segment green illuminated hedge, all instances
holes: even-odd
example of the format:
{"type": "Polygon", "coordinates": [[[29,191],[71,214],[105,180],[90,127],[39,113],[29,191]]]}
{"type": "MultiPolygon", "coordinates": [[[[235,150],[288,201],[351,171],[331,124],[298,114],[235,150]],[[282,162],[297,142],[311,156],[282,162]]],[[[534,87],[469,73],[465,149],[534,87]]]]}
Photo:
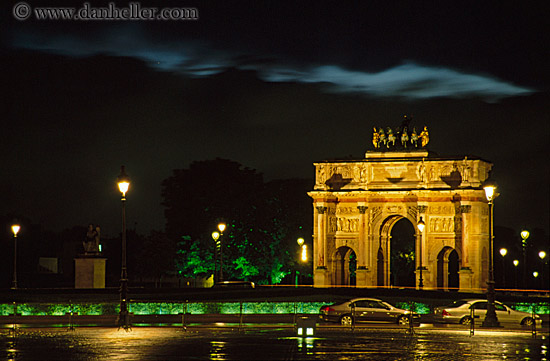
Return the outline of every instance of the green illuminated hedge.
{"type": "MultiPolygon", "coordinates": [[[[101,303],[93,304],[89,303],[61,304],[31,303],[24,303],[15,305],[11,304],[0,304],[0,316],[8,316],[13,314],[16,305],[18,315],[27,316],[62,316],[72,312],[79,315],[116,315],[119,311],[119,303],[101,303]]],[[[183,313],[190,314],[239,314],[241,310],[241,302],[201,302],[185,303],[155,302],[135,302],[129,304],[129,311],[138,315],[175,315],[183,313]]],[[[328,304],[327,302],[269,302],[242,302],[242,310],[243,314],[317,314],[321,306],[328,304]]],[[[532,313],[534,307],[536,314],[550,314],[550,303],[524,303],[510,304],[511,309],[532,313]]],[[[420,314],[428,314],[432,312],[430,305],[416,302],[396,302],[394,306],[404,309],[411,309],[420,314]]]]}

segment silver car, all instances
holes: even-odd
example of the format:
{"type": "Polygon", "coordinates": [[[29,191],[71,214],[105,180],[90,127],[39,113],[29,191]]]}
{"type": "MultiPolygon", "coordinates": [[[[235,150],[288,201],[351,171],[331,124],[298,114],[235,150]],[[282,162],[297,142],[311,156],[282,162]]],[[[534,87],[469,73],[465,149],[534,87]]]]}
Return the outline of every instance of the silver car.
{"type": "MultiPolygon", "coordinates": [[[[356,322],[368,321],[381,322],[390,322],[408,326],[411,312],[407,310],[397,308],[381,300],[373,298],[356,298],[342,303],[323,306],[320,309],[320,318],[325,321],[334,322],[338,322],[344,325],[350,325],[356,322]]],[[[413,322],[419,322],[420,316],[413,312],[413,322]]]]}
{"type": "MultiPolygon", "coordinates": [[[[458,300],[447,306],[437,307],[434,310],[434,322],[457,323],[468,325],[472,323],[472,309],[476,323],[484,321],[487,310],[487,299],[463,299],[458,300]]],[[[531,326],[534,321],[532,314],[520,311],[516,311],[495,300],[495,310],[499,322],[504,323],[513,323],[526,326],[531,326]]],[[[541,322],[540,316],[535,315],[535,320],[537,323],[541,322]]]]}

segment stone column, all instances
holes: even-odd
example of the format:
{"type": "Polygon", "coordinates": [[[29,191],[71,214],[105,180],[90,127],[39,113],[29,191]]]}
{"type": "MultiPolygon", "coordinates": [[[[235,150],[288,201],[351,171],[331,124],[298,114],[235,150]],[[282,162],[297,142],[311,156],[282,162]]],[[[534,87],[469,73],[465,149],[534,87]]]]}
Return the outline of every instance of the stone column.
{"type": "Polygon", "coordinates": [[[327,207],[323,206],[317,206],[317,227],[318,253],[317,268],[326,268],[326,235],[327,211],[327,207]]]}
{"type": "Polygon", "coordinates": [[[416,242],[415,253],[420,256],[415,258],[417,258],[416,267],[416,283],[417,287],[420,287],[420,268],[422,268],[422,288],[429,288],[433,286],[428,278],[428,261],[426,255],[426,250],[428,246],[427,240],[428,224],[428,220],[426,214],[428,207],[427,205],[418,205],[417,210],[417,223],[415,227],[416,242]],[[425,224],[424,232],[420,232],[418,228],[418,223],[421,217],[425,224]]]}
{"type": "Polygon", "coordinates": [[[462,263],[461,268],[459,271],[459,292],[466,292],[473,291],[473,287],[472,280],[473,273],[470,266],[469,254],[470,234],[469,215],[471,212],[471,205],[461,205],[460,210],[462,217],[462,238],[461,259],[462,263]]]}
{"type": "Polygon", "coordinates": [[[322,287],[329,286],[327,265],[326,252],[326,237],[327,215],[327,206],[316,206],[317,214],[317,231],[316,229],[317,237],[316,236],[317,241],[316,262],[317,266],[314,270],[314,285],[318,287],[322,287]]]}
{"type": "Polygon", "coordinates": [[[358,244],[357,266],[356,275],[356,286],[369,286],[367,277],[368,269],[367,265],[368,263],[366,253],[367,238],[368,228],[366,222],[366,212],[369,207],[361,205],[357,207],[359,211],[360,215],[359,223],[358,244]]]}

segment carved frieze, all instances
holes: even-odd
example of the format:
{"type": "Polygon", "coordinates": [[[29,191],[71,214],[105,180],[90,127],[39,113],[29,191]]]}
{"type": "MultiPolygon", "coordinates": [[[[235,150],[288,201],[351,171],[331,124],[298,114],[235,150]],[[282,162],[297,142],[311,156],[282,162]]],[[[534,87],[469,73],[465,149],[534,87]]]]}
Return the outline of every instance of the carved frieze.
{"type": "Polygon", "coordinates": [[[316,184],[320,185],[325,184],[332,179],[337,178],[347,182],[360,183],[366,183],[368,180],[368,168],[366,164],[360,163],[332,163],[334,164],[326,163],[316,164],[316,184]]]}
{"type": "Polygon", "coordinates": [[[336,214],[339,215],[357,214],[359,210],[358,209],[357,207],[337,207],[336,210],[336,214]]]}
{"type": "Polygon", "coordinates": [[[398,205],[390,205],[386,207],[386,212],[391,213],[401,213],[403,208],[402,206],[398,205]]]}
{"type": "Polygon", "coordinates": [[[429,228],[431,232],[454,232],[455,230],[455,225],[454,218],[452,217],[430,217],[430,221],[429,228]]]}
{"type": "Polygon", "coordinates": [[[333,233],[340,232],[349,233],[353,233],[358,232],[359,228],[359,218],[333,217],[329,217],[329,232],[333,233]]]}
{"type": "Polygon", "coordinates": [[[429,212],[430,214],[434,214],[449,215],[454,214],[454,207],[451,205],[433,205],[429,207],[429,212]]]}

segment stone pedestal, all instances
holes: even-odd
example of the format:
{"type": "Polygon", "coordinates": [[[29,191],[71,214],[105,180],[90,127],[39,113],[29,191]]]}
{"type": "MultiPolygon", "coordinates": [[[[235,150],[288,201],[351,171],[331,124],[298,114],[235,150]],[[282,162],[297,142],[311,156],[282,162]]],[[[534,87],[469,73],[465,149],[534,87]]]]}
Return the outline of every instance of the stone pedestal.
{"type": "Polygon", "coordinates": [[[106,260],[108,259],[97,256],[80,255],[82,256],[75,258],[75,288],[105,288],[106,260]]]}
{"type": "Polygon", "coordinates": [[[370,271],[365,268],[358,268],[356,271],[356,285],[364,285],[369,284],[369,281],[370,271]]]}
{"type": "Polygon", "coordinates": [[[330,282],[328,279],[328,272],[326,268],[316,268],[314,272],[314,287],[326,287],[331,286],[330,282]]]}
{"type": "Polygon", "coordinates": [[[458,272],[459,274],[459,292],[475,292],[475,291],[472,286],[473,283],[472,280],[473,273],[469,267],[464,267],[458,272]]]}

